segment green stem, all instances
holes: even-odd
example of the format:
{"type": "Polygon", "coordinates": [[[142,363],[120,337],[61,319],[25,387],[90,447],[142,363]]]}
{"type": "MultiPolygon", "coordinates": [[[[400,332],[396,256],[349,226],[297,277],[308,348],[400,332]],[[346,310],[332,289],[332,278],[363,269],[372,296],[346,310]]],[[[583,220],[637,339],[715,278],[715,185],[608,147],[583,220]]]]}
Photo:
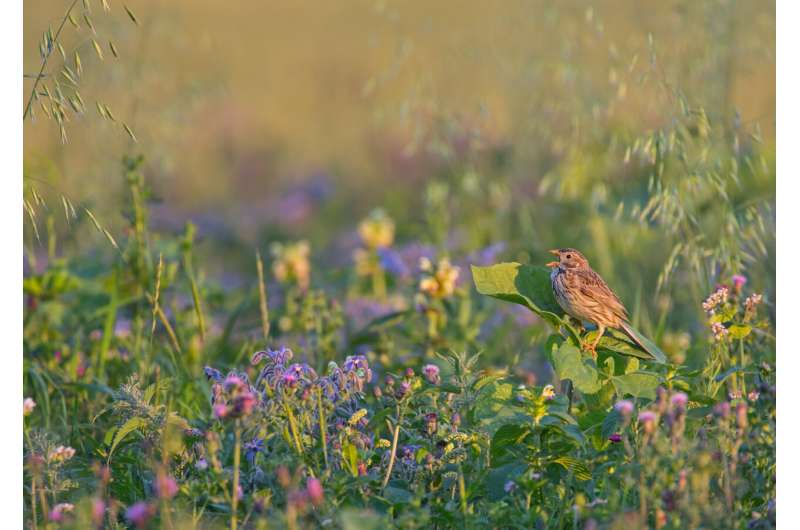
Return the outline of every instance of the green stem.
{"type": "Polygon", "coordinates": [[[241,437],[241,427],[240,422],[237,418],[235,428],[234,464],[233,475],[233,481],[231,490],[232,501],[231,521],[230,526],[231,530],[236,530],[238,525],[237,513],[238,505],[238,491],[239,483],[240,461],[241,437]]]}
{"type": "Polygon", "coordinates": [[[388,483],[395,462],[400,429],[402,418],[402,410],[398,404],[397,413],[397,422],[394,431],[389,463],[386,474],[382,483],[381,491],[385,488],[388,483]]]}
{"type": "Polygon", "coordinates": [[[318,387],[317,391],[319,420],[319,424],[325,467],[328,468],[327,439],[327,425],[322,402],[322,389],[318,387]]]}

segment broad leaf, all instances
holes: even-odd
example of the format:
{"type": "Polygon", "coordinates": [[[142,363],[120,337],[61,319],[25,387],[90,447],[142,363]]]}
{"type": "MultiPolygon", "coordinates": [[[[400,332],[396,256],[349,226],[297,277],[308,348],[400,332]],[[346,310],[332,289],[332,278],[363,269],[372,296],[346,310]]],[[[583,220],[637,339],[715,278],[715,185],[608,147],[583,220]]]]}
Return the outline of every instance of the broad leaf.
{"type": "Polygon", "coordinates": [[[545,267],[540,267],[510,263],[502,263],[486,267],[472,266],[473,279],[478,292],[498,299],[519,304],[527,307],[545,320],[557,327],[561,325],[561,319],[559,315],[563,313],[557,303],[553,294],[550,279],[550,270],[545,267]]]}
{"type": "Polygon", "coordinates": [[[584,393],[592,394],[600,390],[601,386],[598,380],[598,374],[597,370],[588,359],[584,359],[577,347],[568,342],[564,342],[558,349],[552,352],[552,359],[556,373],[560,379],[568,379],[572,381],[575,388],[584,393]]]}
{"type": "Polygon", "coordinates": [[[553,460],[551,462],[562,466],[573,473],[577,479],[583,481],[590,480],[592,477],[591,473],[585,463],[575,458],[567,456],[563,456],[553,460]]]}
{"type": "Polygon", "coordinates": [[[648,372],[639,371],[619,376],[615,376],[611,380],[616,390],[621,396],[630,395],[643,398],[655,399],[656,395],[656,390],[660,381],[659,377],[655,374],[648,372]]]}
{"type": "Polygon", "coordinates": [[[109,451],[109,458],[116,448],[128,434],[147,425],[147,421],[141,417],[132,417],[116,431],[114,438],[109,451]]]}

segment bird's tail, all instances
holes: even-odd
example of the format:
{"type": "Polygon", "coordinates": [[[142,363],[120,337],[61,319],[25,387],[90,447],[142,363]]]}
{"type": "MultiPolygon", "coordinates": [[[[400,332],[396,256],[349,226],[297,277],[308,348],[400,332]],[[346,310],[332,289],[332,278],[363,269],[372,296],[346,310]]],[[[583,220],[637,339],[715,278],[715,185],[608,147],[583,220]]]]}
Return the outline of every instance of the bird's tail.
{"type": "Polygon", "coordinates": [[[627,322],[623,322],[621,327],[626,334],[643,350],[652,356],[655,361],[663,364],[667,361],[666,356],[655,344],[640,333],[627,322]]]}

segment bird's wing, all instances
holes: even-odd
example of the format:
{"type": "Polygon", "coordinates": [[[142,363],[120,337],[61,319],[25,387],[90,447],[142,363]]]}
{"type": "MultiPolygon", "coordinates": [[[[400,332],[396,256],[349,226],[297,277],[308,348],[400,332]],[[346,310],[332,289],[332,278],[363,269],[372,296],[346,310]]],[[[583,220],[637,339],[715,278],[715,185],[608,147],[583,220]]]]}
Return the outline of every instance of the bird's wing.
{"type": "Polygon", "coordinates": [[[575,272],[580,280],[580,290],[583,295],[605,305],[617,316],[625,321],[629,320],[627,312],[623,304],[618,297],[608,286],[605,282],[596,272],[588,268],[575,270],[575,272]]]}

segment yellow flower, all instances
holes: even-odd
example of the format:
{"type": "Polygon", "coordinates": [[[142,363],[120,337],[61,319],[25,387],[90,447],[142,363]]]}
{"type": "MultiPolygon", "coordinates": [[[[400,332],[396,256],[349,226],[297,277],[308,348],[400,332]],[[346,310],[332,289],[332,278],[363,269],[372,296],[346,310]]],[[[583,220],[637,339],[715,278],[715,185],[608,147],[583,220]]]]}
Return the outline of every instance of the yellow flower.
{"type": "Polygon", "coordinates": [[[434,272],[432,269],[432,265],[427,259],[423,258],[420,262],[420,268],[424,271],[428,271],[421,280],[419,287],[420,291],[434,298],[444,298],[453,294],[460,272],[460,268],[452,265],[448,259],[444,258],[439,261],[434,272]]]}
{"type": "Polygon", "coordinates": [[[393,220],[387,216],[383,210],[378,209],[374,211],[358,225],[358,232],[364,245],[371,249],[387,247],[393,243],[395,231],[395,226],[393,220]]]}
{"type": "Polygon", "coordinates": [[[291,281],[296,282],[299,287],[303,289],[308,287],[310,279],[310,263],[309,259],[310,249],[310,245],[305,241],[299,241],[299,242],[283,245],[279,243],[273,244],[271,250],[274,260],[272,269],[276,279],[282,282],[291,281]]]}
{"type": "Polygon", "coordinates": [[[389,440],[385,439],[379,439],[375,446],[378,448],[388,448],[391,446],[391,442],[389,440]]]}
{"type": "Polygon", "coordinates": [[[354,426],[363,418],[367,415],[367,410],[362,408],[357,411],[350,417],[348,421],[349,425],[354,426]]]}
{"type": "Polygon", "coordinates": [[[553,385],[548,384],[543,388],[542,392],[542,396],[545,400],[549,400],[554,398],[556,394],[553,385]]]}

